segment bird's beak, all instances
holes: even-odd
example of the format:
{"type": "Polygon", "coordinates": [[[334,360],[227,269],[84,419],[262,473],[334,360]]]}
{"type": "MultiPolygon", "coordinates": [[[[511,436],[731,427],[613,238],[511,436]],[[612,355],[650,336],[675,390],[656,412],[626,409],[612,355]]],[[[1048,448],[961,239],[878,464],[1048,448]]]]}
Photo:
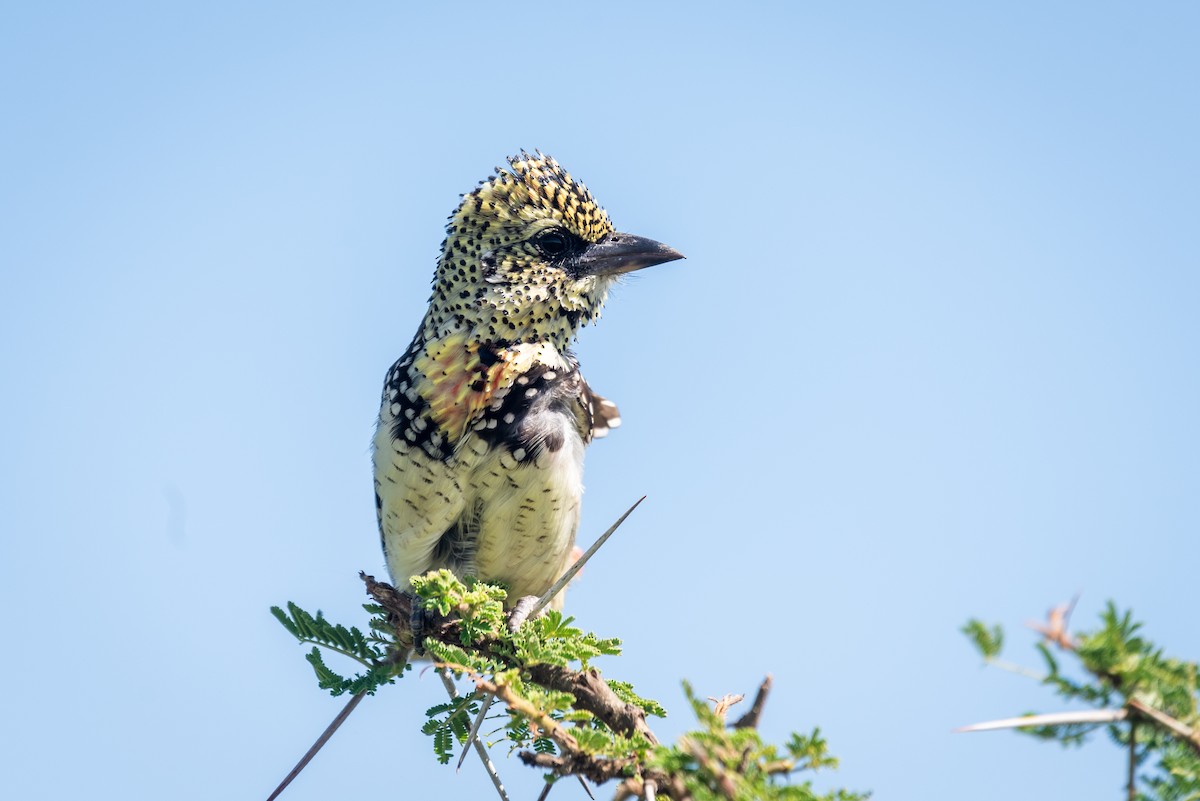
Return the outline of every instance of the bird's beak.
{"type": "Polygon", "coordinates": [[[607,234],[601,241],[590,245],[579,255],[575,266],[579,275],[611,276],[626,273],[667,262],[684,258],[682,254],[665,244],[646,238],[624,233],[607,234]]]}

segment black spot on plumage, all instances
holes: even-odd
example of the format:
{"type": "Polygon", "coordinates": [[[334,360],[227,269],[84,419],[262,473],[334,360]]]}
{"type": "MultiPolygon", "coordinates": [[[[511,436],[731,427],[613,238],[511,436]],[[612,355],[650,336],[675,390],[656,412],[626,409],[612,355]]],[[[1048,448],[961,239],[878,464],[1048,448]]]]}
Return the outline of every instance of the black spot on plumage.
{"type": "MultiPolygon", "coordinates": [[[[487,345],[482,345],[478,351],[478,357],[480,362],[485,368],[489,368],[496,364],[500,361],[500,356],[498,352],[487,345]]],[[[495,323],[495,317],[491,320],[495,323]]]]}

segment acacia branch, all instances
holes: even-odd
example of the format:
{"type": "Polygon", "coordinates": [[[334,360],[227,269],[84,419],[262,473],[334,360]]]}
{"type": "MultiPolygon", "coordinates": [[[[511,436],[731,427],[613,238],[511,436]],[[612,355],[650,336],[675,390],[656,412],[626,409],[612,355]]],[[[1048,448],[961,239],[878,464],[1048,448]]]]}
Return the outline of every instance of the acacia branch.
{"type": "Polygon", "coordinates": [[[527,669],[533,681],[551,689],[570,693],[576,698],[575,707],[589,712],[615,732],[628,736],[639,735],[646,738],[652,745],[658,744],[658,740],[646,722],[644,710],[619,698],[595,669],[576,671],[565,667],[546,664],[530,665],[527,669]]]}
{"type": "MultiPolygon", "coordinates": [[[[559,777],[573,775],[599,784],[624,777],[615,797],[619,798],[667,796],[674,801],[690,801],[684,774],[647,767],[634,757],[599,756],[583,751],[567,726],[545,713],[508,685],[477,674],[465,666],[447,665],[451,669],[470,674],[479,691],[494,695],[552,739],[561,753],[555,754],[521,751],[516,755],[524,764],[550,771],[559,777]]],[[[526,679],[546,689],[568,693],[574,698],[573,708],[590,713],[617,735],[643,739],[653,746],[660,742],[646,721],[646,711],[621,699],[595,668],[577,669],[542,663],[519,666],[526,679]]],[[[360,574],[369,595],[384,609],[401,642],[410,642],[413,597],[365,574],[360,574]]],[[[712,778],[721,797],[733,799],[737,794],[740,775],[719,764],[726,758],[719,753],[711,753],[690,738],[681,745],[701,769],[712,778]]],[[[462,648],[461,625],[453,617],[443,617],[427,610],[423,637],[462,648]]],[[[751,709],[730,725],[733,729],[757,728],[773,681],[768,675],[759,686],[751,709]]],[[[511,664],[511,653],[503,652],[497,639],[485,638],[468,646],[472,651],[505,664],[511,664]]],[[[786,760],[767,768],[768,773],[789,772],[794,766],[786,760]]],[[[723,718],[725,709],[741,697],[726,696],[725,705],[718,704],[723,718]]],[[[737,766],[736,760],[725,764],[737,766]]]]}
{"type": "Polygon", "coordinates": [[[768,674],[764,679],[757,692],[751,708],[733,724],[734,728],[757,728],[768,695],[772,685],[772,676],[768,674]]]}
{"type": "MultiPolygon", "coordinates": [[[[548,719],[507,687],[498,687],[490,682],[476,680],[477,686],[486,691],[494,692],[511,707],[544,728],[564,752],[560,755],[542,754],[524,751],[518,753],[518,757],[527,765],[550,770],[560,776],[573,775],[583,776],[598,784],[627,774],[631,767],[637,770],[637,775],[626,779],[618,789],[615,799],[654,798],[659,788],[663,788],[669,797],[677,801],[688,801],[692,798],[682,775],[637,765],[634,760],[602,758],[581,751],[573,737],[562,737],[563,727],[556,721],[548,719]]],[[[730,773],[722,767],[709,751],[692,738],[685,738],[681,745],[713,779],[719,792],[727,799],[737,798],[739,773],[730,773]]],[[[733,726],[739,728],[751,728],[751,724],[742,724],[747,717],[760,714],[771,682],[768,676],[761,685],[756,701],[757,713],[753,709],[733,726]]],[[[767,773],[788,773],[794,768],[790,759],[765,768],[767,773]]],[[[651,742],[657,742],[642,716],[637,718],[651,742]]],[[[601,681],[595,671],[567,672],[601,681]]],[[[603,692],[612,693],[605,683],[603,692]]],[[[577,701],[576,708],[584,708],[577,701]]]]}
{"type": "MultiPolygon", "coordinates": [[[[646,722],[645,713],[641,708],[621,700],[595,669],[578,670],[547,664],[535,664],[525,668],[533,681],[549,689],[571,693],[576,699],[575,707],[589,712],[615,732],[628,736],[639,735],[646,738],[653,746],[658,740],[646,722]]],[[[388,612],[390,624],[395,627],[400,640],[411,640],[411,619],[412,597],[398,591],[390,585],[364,573],[359,573],[370,596],[388,612]]],[[[448,644],[460,645],[459,627],[453,619],[443,618],[427,612],[425,636],[448,644]]],[[[479,651],[491,657],[503,658],[495,652],[495,641],[486,640],[473,644],[479,651]]]]}
{"type": "Polygon", "coordinates": [[[1127,707],[1143,718],[1150,721],[1167,730],[1186,743],[1200,756],[1200,732],[1190,727],[1166,713],[1152,707],[1135,698],[1130,698],[1127,703],[1127,707]]]}

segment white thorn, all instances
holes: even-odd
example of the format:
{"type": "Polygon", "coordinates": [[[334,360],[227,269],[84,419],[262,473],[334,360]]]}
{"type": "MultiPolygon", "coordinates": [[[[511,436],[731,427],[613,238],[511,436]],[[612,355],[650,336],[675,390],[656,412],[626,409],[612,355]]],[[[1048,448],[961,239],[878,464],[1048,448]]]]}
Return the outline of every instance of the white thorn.
{"type": "Polygon", "coordinates": [[[1051,713],[1038,715],[1029,715],[974,724],[956,728],[955,732],[972,732],[1043,726],[1067,725],[1071,724],[1108,723],[1123,720],[1127,717],[1127,709],[1114,709],[1088,710],[1074,712],[1051,713]]]}
{"type": "MultiPolygon", "coordinates": [[[[488,754],[486,749],[480,741],[476,740],[475,745],[480,758],[502,801],[510,801],[506,791],[495,767],[488,754]]],[[[457,700],[459,695],[448,669],[442,668],[437,671],[448,693],[452,700],[457,700]]]]}
{"type": "Polygon", "coordinates": [[[471,746],[477,740],[477,736],[486,715],[495,698],[494,694],[488,693],[484,695],[481,707],[473,724],[469,732],[456,767],[456,771],[460,771],[463,763],[471,746]]]}
{"type": "Polygon", "coordinates": [[[605,532],[594,543],[560,578],[538,601],[528,615],[528,619],[535,618],[565,586],[569,583],[585,564],[598,550],[634,510],[645,500],[646,496],[641,497],[605,532]]]}

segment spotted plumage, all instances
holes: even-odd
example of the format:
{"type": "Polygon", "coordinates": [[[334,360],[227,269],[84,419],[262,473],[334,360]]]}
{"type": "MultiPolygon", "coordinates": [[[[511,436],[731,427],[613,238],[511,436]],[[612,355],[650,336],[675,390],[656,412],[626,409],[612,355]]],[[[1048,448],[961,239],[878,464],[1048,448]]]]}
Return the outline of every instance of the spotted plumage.
{"type": "Polygon", "coordinates": [[[547,156],[522,153],[467,195],[449,220],[427,312],[411,344],[386,375],[374,448],[376,503],[384,551],[394,582],[405,587],[410,577],[438,567],[508,585],[510,600],[543,592],[563,573],[569,561],[579,517],[584,447],[621,423],[615,405],[590,390],[569,347],[579,328],[597,318],[610,286],[621,273],[682,257],[662,244],[616,231],[586,188],[547,156]]]}

